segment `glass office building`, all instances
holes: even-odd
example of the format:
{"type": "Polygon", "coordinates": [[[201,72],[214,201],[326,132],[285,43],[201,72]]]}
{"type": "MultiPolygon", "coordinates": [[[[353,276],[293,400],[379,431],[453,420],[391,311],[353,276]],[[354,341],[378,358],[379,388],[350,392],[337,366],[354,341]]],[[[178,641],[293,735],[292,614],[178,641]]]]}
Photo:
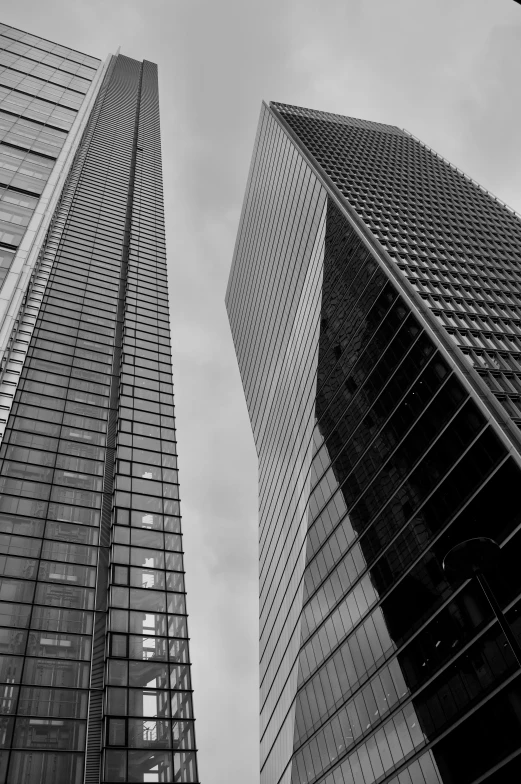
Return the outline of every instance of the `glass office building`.
{"type": "Polygon", "coordinates": [[[0,29],[0,695],[0,782],[8,784],[99,784],[103,782],[197,782],[185,597],[168,312],[157,75],[157,66],[118,55],[104,61],[1,24],[0,29]]]}
{"type": "Polygon", "coordinates": [[[521,672],[475,580],[450,581],[441,567],[450,547],[470,537],[489,536],[502,546],[502,566],[488,578],[516,634],[521,638],[521,504],[521,217],[412,135],[396,127],[273,103],[262,108],[226,298],[228,312],[259,460],[261,766],[263,784],[508,784],[521,779],[521,672]]]}

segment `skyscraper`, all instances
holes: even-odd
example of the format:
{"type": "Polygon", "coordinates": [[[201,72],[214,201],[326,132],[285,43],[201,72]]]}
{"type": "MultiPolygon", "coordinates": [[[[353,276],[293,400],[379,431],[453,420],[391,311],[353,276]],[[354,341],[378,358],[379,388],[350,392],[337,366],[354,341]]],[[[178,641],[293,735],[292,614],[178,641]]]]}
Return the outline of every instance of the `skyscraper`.
{"type": "Polygon", "coordinates": [[[0,291],[1,408],[0,485],[0,781],[12,784],[90,784],[102,782],[197,782],[186,616],[170,346],[156,65],[111,55],[105,62],[4,25],[0,27],[0,201],[0,249],[3,279],[0,291]]]}
{"type": "Polygon", "coordinates": [[[394,784],[505,784],[521,777],[521,680],[519,668],[475,580],[450,581],[442,568],[443,555],[454,545],[470,537],[488,536],[502,545],[502,568],[488,578],[516,634],[521,637],[519,556],[521,526],[521,217],[412,135],[396,127],[274,103],[262,108],[226,298],[228,312],[259,460],[260,546],[261,779],[264,784],[371,784],[385,781],[394,784]]]}

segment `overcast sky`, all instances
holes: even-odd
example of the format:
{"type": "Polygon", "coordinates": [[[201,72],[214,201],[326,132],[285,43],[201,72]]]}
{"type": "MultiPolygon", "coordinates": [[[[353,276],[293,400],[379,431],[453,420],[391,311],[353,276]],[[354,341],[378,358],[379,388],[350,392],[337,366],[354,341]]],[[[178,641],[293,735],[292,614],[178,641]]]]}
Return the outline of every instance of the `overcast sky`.
{"type": "Polygon", "coordinates": [[[102,58],[120,46],[123,54],[159,63],[173,346],[191,642],[200,773],[203,784],[253,784],[258,781],[257,551],[256,458],[223,302],[261,99],[277,100],[405,127],[521,212],[521,5],[508,0],[146,0],[16,0],[4,5],[0,20],[102,58]]]}

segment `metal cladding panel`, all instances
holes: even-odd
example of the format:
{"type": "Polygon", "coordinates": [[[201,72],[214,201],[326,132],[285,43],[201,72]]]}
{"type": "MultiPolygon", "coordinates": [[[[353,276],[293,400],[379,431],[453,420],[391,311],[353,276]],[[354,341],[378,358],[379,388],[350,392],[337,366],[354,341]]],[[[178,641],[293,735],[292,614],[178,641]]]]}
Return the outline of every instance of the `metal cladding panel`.
{"type": "Polygon", "coordinates": [[[462,172],[409,133],[398,128],[346,118],[341,124],[336,116],[276,103],[272,104],[306,147],[431,310],[439,324],[466,356],[466,360],[483,379],[516,424],[521,424],[521,321],[518,304],[521,296],[521,217],[462,172]]]}

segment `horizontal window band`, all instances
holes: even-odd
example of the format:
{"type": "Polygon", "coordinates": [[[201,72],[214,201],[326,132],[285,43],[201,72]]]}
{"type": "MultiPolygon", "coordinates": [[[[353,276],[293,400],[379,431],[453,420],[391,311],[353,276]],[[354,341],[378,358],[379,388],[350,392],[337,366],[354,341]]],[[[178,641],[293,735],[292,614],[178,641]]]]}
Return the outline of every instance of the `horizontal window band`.
{"type": "Polygon", "coordinates": [[[31,117],[25,118],[22,114],[16,113],[2,104],[0,108],[2,112],[8,114],[13,117],[22,119],[26,119],[41,126],[42,129],[47,128],[65,133],[64,140],[65,140],[67,132],[64,131],[64,129],[58,126],[55,126],[50,123],[31,117]]]}
{"type": "MultiPolygon", "coordinates": [[[[58,155],[54,156],[46,154],[40,151],[36,152],[31,149],[24,146],[18,145],[6,140],[5,138],[2,138],[1,145],[7,147],[17,150],[25,152],[35,156],[39,156],[47,160],[51,161],[56,162],[58,155]]],[[[38,141],[34,138],[34,142],[38,141]]]]}

